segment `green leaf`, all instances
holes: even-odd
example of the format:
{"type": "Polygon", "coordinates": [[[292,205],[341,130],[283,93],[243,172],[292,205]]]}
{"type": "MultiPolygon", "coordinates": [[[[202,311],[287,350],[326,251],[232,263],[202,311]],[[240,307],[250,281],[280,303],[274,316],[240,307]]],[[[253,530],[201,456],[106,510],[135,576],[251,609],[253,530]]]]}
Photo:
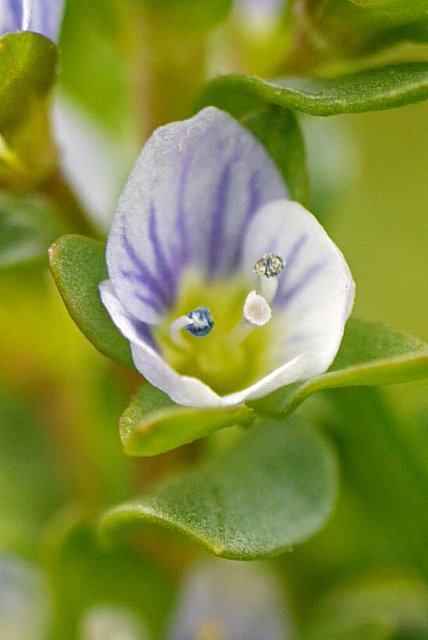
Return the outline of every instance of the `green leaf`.
{"type": "Polygon", "coordinates": [[[303,640],[374,640],[426,638],[428,629],[428,591],[422,579],[404,572],[393,572],[389,569],[389,574],[378,573],[367,576],[357,581],[341,583],[331,592],[319,600],[311,616],[305,620],[306,632],[303,633],[303,640]]]}
{"type": "Polygon", "coordinates": [[[30,32],[20,32],[22,33],[7,34],[0,39],[0,131],[17,123],[25,119],[33,99],[45,96],[51,87],[56,75],[57,51],[53,42],[38,34],[30,32]]]}
{"type": "Polygon", "coordinates": [[[305,77],[289,77],[268,81],[253,76],[229,75],[217,78],[208,84],[202,91],[194,107],[196,111],[208,105],[213,105],[228,111],[236,117],[240,117],[267,104],[274,104],[282,107],[299,110],[312,115],[324,116],[387,109],[401,106],[426,99],[428,95],[428,62],[414,62],[376,68],[327,79],[320,79],[305,77]]]}
{"type": "Polygon", "coordinates": [[[272,106],[250,114],[241,120],[242,124],[253,133],[265,147],[279,169],[288,188],[292,199],[307,205],[309,200],[307,175],[305,163],[305,152],[303,138],[296,118],[291,111],[282,109],[275,106],[272,106]]]}
{"type": "Polygon", "coordinates": [[[50,204],[41,198],[35,199],[0,196],[0,269],[16,267],[37,261],[47,259],[48,248],[53,241],[62,231],[56,220],[50,204]]]}
{"type": "Polygon", "coordinates": [[[1,138],[0,153],[0,186],[8,189],[24,191],[31,190],[49,178],[55,171],[57,159],[57,150],[50,136],[47,95],[56,77],[57,49],[51,41],[41,35],[29,32],[8,34],[0,39],[0,134],[1,138]]]}
{"type": "Polygon", "coordinates": [[[0,386],[0,429],[1,433],[0,448],[0,547],[4,550],[21,551],[33,542],[41,525],[52,512],[58,507],[65,492],[62,480],[58,475],[51,453],[52,444],[44,431],[44,425],[36,414],[24,399],[0,386]]]}
{"type": "Polygon", "coordinates": [[[150,631],[149,637],[158,640],[163,637],[162,630],[167,610],[170,608],[173,588],[172,581],[143,556],[141,551],[120,548],[110,549],[101,548],[92,529],[81,518],[80,522],[67,522],[66,518],[70,519],[71,513],[62,513],[63,521],[58,518],[52,527],[44,541],[44,550],[50,571],[50,586],[56,603],[52,637],[59,640],[74,640],[81,637],[82,619],[89,613],[100,607],[107,611],[124,610],[134,614],[150,631]]]}
{"type": "Polygon", "coordinates": [[[108,277],[105,261],[105,248],[103,244],[92,239],[76,235],[65,235],[53,244],[49,252],[50,265],[53,276],[66,306],[71,316],[83,333],[101,353],[126,366],[133,367],[129,344],[114,325],[100,299],[98,287],[100,283],[108,277]]]}
{"type": "Polygon", "coordinates": [[[284,422],[266,419],[262,420],[241,439],[236,446],[206,463],[199,468],[168,479],[150,494],[109,510],[102,518],[101,529],[107,539],[121,531],[124,527],[141,522],[157,523],[180,531],[216,555],[229,558],[249,560],[282,553],[294,544],[302,542],[322,527],[330,513],[334,502],[336,478],[335,460],[331,450],[317,433],[307,426],[293,421],[284,422]]]}
{"type": "Polygon", "coordinates": [[[319,390],[339,387],[393,384],[428,378],[428,345],[417,339],[374,323],[351,319],[347,324],[343,340],[338,354],[332,366],[328,372],[305,382],[291,385],[275,392],[266,398],[252,403],[256,411],[281,412],[291,413],[306,397],[319,390]]]}
{"type": "Polygon", "coordinates": [[[216,430],[226,427],[237,425],[246,425],[253,420],[253,412],[245,405],[223,408],[191,408],[178,406],[172,402],[169,397],[149,384],[145,384],[139,392],[120,420],[120,433],[125,452],[129,455],[138,456],[149,456],[156,455],[201,438],[216,430]]]}
{"type": "Polygon", "coordinates": [[[388,15],[410,17],[425,17],[428,13],[428,4],[427,0],[351,0],[352,2],[360,7],[375,10],[388,15]]]}

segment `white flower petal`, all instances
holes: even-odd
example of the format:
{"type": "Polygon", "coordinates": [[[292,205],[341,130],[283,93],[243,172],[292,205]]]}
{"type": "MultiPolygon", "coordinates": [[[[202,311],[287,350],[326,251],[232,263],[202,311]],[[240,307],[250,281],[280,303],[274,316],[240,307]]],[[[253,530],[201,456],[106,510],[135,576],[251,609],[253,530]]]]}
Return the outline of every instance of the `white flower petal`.
{"type": "Polygon", "coordinates": [[[101,298],[113,321],[125,337],[130,341],[133,360],[137,369],[149,382],[169,395],[173,401],[180,405],[198,407],[220,407],[233,406],[251,399],[262,397],[285,385],[310,376],[312,371],[317,369],[313,354],[301,354],[245,389],[222,397],[217,394],[207,385],[197,378],[180,375],[169,366],[148,342],[138,329],[137,325],[129,316],[117,297],[110,281],[103,281],[100,286],[101,298]]]}
{"type": "Polygon", "coordinates": [[[111,281],[105,281],[100,284],[100,292],[102,300],[112,319],[123,335],[130,341],[133,360],[138,371],[152,384],[166,393],[178,404],[189,406],[222,406],[222,400],[212,389],[196,378],[180,375],[170,367],[140,333],[136,323],[131,318],[115,294],[111,281]]]}
{"type": "MultiPolygon", "coordinates": [[[[293,359],[303,353],[313,354],[313,362],[305,377],[309,377],[325,371],[334,359],[343,334],[345,323],[351,311],[355,289],[352,276],[342,254],[315,218],[298,203],[283,200],[270,203],[261,208],[248,227],[244,243],[243,267],[248,277],[254,264],[262,255],[272,252],[286,260],[284,271],[278,278],[278,290],[272,305],[274,330],[277,335],[271,346],[271,359],[275,366],[293,359]]],[[[252,287],[257,276],[253,276],[252,287]]]]}
{"type": "Polygon", "coordinates": [[[225,277],[238,268],[241,259],[242,239],[248,224],[260,206],[275,199],[286,197],[286,191],[277,169],[258,140],[228,114],[212,107],[208,107],[189,120],[169,124],[158,129],[148,141],[136,163],[122,194],[109,237],[107,249],[108,270],[116,292],[128,312],[141,321],[156,324],[165,312],[174,302],[183,269],[190,265],[208,278],[225,277]]]}

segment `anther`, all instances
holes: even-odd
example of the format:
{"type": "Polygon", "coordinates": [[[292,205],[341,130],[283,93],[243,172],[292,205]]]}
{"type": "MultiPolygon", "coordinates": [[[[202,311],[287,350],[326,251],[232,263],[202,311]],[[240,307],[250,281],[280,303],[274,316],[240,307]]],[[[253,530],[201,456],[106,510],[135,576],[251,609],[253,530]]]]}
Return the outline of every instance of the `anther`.
{"type": "Polygon", "coordinates": [[[281,274],[285,266],[285,260],[276,254],[272,253],[267,253],[262,256],[254,265],[253,270],[257,275],[262,276],[269,278],[276,277],[281,274]]]}
{"type": "Polygon", "coordinates": [[[201,306],[196,309],[192,311],[188,314],[189,324],[184,328],[196,337],[203,337],[207,335],[212,330],[214,323],[210,310],[205,306],[201,306]]]}
{"type": "Polygon", "coordinates": [[[253,265],[253,271],[259,276],[261,293],[268,302],[272,302],[274,300],[278,287],[278,282],[277,278],[282,272],[285,266],[286,261],[278,255],[273,253],[266,253],[253,265]]]}
{"type": "Polygon", "coordinates": [[[169,333],[172,341],[177,345],[181,347],[186,347],[187,344],[180,334],[181,329],[185,329],[195,337],[203,337],[209,334],[213,327],[214,323],[210,310],[205,306],[200,306],[187,315],[183,315],[179,317],[170,324],[169,333]]]}

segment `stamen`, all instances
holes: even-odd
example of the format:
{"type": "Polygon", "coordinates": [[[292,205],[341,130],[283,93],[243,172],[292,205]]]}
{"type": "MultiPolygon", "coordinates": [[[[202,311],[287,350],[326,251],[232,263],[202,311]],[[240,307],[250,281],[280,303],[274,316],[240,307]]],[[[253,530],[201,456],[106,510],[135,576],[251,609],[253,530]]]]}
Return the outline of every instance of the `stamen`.
{"type": "Polygon", "coordinates": [[[202,306],[190,312],[188,315],[183,315],[179,317],[170,324],[169,330],[170,338],[177,346],[186,347],[187,343],[180,334],[181,329],[185,329],[191,333],[194,337],[204,337],[212,330],[214,323],[210,310],[206,306],[202,306]]]}
{"type": "Polygon", "coordinates": [[[272,314],[270,306],[267,301],[263,296],[256,293],[256,291],[251,291],[247,296],[243,308],[243,316],[242,318],[231,334],[232,341],[236,344],[242,343],[253,330],[254,328],[263,326],[269,322],[272,314]]]}
{"type": "Polygon", "coordinates": [[[276,254],[272,253],[267,253],[255,263],[253,269],[256,274],[268,278],[277,277],[283,270],[285,266],[285,260],[276,254]]]}
{"type": "Polygon", "coordinates": [[[254,264],[253,270],[260,278],[260,283],[261,293],[268,302],[272,302],[274,300],[278,287],[277,277],[281,274],[285,266],[286,261],[275,253],[267,253],[254,264]]]}
{"type": "Polygon", "coordinates": [[[207,335],[212,330],[214,323],[210,310],[205,306],[201,306],[196,309],[192,311],[188,314],[189,322],[188,326],[185,327],[190,333],[196,337],[203,337],[207,335]]]}
{"type": "Polygon", "coordinates": [[[271,309],[267,301],[263,296],[256,293],[256,291],[251,291],[246,298],[243,309],[243,315],[245,320],[250,324],[254,326],[263,326],[269,322],[272,314],[271,309]]]}

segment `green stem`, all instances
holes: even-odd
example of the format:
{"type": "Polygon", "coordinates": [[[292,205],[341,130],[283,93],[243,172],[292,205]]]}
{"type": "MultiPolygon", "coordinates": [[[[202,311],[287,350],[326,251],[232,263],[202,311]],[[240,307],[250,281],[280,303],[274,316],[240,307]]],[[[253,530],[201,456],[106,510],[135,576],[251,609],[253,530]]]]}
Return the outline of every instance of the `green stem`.
{"type": "Polygon", "coordinates": [[[62,173],[58,170],[53,176],[40,187],[39,191],[55,201],[61,214],[63,224],[70,232],[77,233],[93,237],[100,237],[100,232],[88,215],[82,206],[78,198],[62,173]]]}
{"type": "Polygon", "coordinates": [[[170,23],[161,16],[147,13],[139,16],[135,35],[129,51],[130,61],[129,69],[131,81],[134,88],[135,98],[141,134],[143,141],[156,127],[171,121],[187,117],[193,100],[205,78],[205,40],[202,34],[177,29],[176,25],[170,23]]]}

